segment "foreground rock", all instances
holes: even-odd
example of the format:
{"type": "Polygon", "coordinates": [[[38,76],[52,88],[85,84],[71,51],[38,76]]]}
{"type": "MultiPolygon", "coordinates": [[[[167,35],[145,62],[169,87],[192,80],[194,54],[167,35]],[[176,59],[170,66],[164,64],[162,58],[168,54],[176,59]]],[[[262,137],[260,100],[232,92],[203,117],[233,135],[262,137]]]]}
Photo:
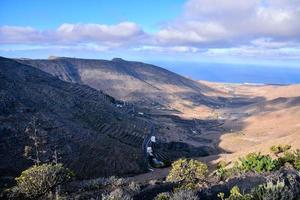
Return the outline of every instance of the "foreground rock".
{"type": "MultiPolygon", "coordinates": [[[[287,185],[294,195],[300,196],[300,172],[292,168],[284,167],[279,170],[268,174],[262,174],[248,173],[242,176],[230,179],[226,182],[220,183],[219,182],[211,183],[208,187],[198,191],[198,197],[201,199],[219,199],[218,194],[222,192],[228,195],[232,187],[237,186],[245,193],[249,192],[255,187],[269,181],[276,182],[279,180],[285,182],[285,185],[287,185]]],[[[171,192],[176,185],[168,183],[164,183],[164,184],[152,186],[149,186],[144,189],[138,194],[133,198],[137,200],[141,199],[146,200],[151,200],[160,193],[165,192],[171,192]]]]}

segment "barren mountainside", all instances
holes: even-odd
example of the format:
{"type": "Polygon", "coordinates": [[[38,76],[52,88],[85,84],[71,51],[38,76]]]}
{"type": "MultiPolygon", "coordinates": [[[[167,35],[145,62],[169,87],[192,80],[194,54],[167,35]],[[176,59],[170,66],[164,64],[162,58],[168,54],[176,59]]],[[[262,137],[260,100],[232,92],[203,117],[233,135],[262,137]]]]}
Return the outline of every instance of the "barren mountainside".
{"type": "Polygon", "coordinates": [[[207,105],[217,103],[217,101],[202,95],[202,92],[212,90],[203,84],[197,82],[186,78],[162,68],[152,65],[140,62],[126,61],[119,58],[115,58],[110,61],[108,60],[97,60],[57,57],[44,60],[33,60],[27,59],[18,61],[38,68],[60,78],[61,79],[66,81],[84,84],[88,85],[93,88],[104,91],[106,93],[118,99],[133,102],[138,102],[151,105],[157,103],[164,106],[167,106],[173,103],[178,99],[188,99],[193,101],[193,103],[199,104],[199,103],[207,105]]]}
{"type": "Polygon", "coordinates": [[[0,58],[0,166],[1,176],[12,176],[16,175],[27,167],[31,165],[31,161],[26,160],[24,156],[24,147],[32,143],[25,131],[26,128],[35,116],[40,126],[38,127],[40,131],[45,133],[44,144],[46,150],[45,159],[50,159],[55,149],[59,152],[62,162],[75,171],[79,177],[91,177],[106,176],[116,174],[131,174],[143,172],[146,169],[143,155],[142,144],[145,135],[149,134],[150,128],[148,123],[125,113],[116,108],[116,103],[115,99],[101,92],[86,86],[62,81],[55,77],[38,69],[22,64],[10,59],[0,58]]]}

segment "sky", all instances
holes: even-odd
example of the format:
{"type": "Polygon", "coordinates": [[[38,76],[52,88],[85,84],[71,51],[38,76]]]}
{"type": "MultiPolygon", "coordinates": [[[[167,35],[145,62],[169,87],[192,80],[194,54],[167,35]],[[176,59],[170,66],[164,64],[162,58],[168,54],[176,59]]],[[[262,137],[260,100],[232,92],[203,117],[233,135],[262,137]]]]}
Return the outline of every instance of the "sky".
{"type": "Polygon", "coordinates": [[[245,1],[229,0],[164,0],[160,1],[142,0],[91,0],[87,1],[83,0],[0,0],[0,55],[9,57],[46,58],[51,55],[73,57],[110,59],[114,57],[120,57],[131,60],[163,62],[190,62],[241,63],[248,64],[290,66],[300,67],[300,0],[249,0],[245,1]]]}

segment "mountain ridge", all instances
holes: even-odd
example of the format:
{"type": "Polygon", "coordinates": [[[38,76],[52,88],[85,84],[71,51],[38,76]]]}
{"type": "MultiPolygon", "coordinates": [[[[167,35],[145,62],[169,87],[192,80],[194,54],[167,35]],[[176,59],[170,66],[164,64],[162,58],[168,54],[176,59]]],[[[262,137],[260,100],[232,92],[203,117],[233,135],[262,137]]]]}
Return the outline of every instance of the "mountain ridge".
{"type": "Polygon", "coordinates": [[[201,94],[203,91],[212,90],[212,89],[203,84],[199,83],[157,66],[140,62],[128,61],[118,58],[110,60],[83,59],[59,57],[59,58],[48,60],[38,59],[40,60],[16,60],[19,62],[33,66],[45,71],[66,81],[89,85],[89,86],[102,91],[118,99],[133,102],[148,102],[148,104],[157,103],[172,107],[172,98],[188,98],[192,95],[196,96],[193,101],[197,103],[197,98],[207,105],[213,103],[218,103],[216,99],[211,99],[201,94]]]}

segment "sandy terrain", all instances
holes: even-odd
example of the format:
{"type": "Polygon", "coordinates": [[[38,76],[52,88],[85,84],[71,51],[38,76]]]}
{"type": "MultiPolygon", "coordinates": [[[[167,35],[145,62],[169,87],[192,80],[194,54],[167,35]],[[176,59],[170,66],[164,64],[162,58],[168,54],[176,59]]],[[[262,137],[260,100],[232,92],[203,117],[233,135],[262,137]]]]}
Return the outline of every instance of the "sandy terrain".
{"type": "MultiPolygon", "coordinates": [[[[234,160],[250,152],[257,152],[270,153],[269,149],[271,145],[282,144],[288,144],[292,145],[292,148],[300,148],[300,97],[300,85],[279,86],[275,85],[250,85],[226,84],[202,82],[211,87],[215,88],[229,96],[239,96],[262,97],[265,99],[252,105],[230,109],[216,111],[221,115],[225,115],[226,119],[227,119],[225,125],[231,129],[231,132],[222,134],[219,139],[220,140],[218,145],[221,149],[232,153],[221,154],[218,156],[213,156],[208,159],[215,162],[222,159],[229,161],[234,160]]],[[[215,93],[209,95],[219,95],[215,93]]]]}
{"type": "MultiPolygon", "coordinates": [[[[300,148],[300,97],[300,85],[279,86],[277,85],[253,85],[231,84],[213,83],[201,81],[201,83],[213,88],[216,91],[208,91],[204,94],[211,97],[216,97],[220,96],[230,98],[237,98],[241,97],[252,98],[259,97],[255,103],[248,105],[230,107],[230,101],[225,108],[218,108],[208,107],[201,105],[193,105],[188,101],[175,101],[170,103],[170,107],[175,108],[182,113],[176,114],[183,119],[224,119],[224,124],[218,129],[224,131],[210,131],[204,130],[199,137],[212,140],[214,145],[218,147],[223,153],[216,155],[198,158],[212,166],[222,160],[231,163],[241,157],[251,152],[261,152],[265,154],[269,154],[271,145],[286,144],[290,144],[293,149],[300,148]]],[[[156,169],[155,171],[140,175],[134,178],[140,181],[148,181],[152,179],[161,179],[167,175],[169,169],[156,169]]],[[[180,133],[175,130],[168,136],[174,140],[182,139],[191,144],[194,142],[188,140],[188,137],[181,137],[180,133]]]]}

